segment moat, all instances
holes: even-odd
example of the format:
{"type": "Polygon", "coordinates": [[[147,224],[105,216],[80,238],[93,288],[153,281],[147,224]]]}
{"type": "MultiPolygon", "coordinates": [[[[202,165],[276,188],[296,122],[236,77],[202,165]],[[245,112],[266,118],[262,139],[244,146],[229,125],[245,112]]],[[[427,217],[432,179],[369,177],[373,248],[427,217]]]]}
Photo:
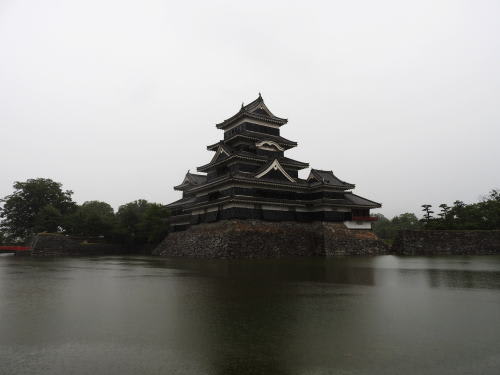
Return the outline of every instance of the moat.
{"type": "Polygon", "coordinates": [[[27,257],[0,256],[0,374],[319,374],[497,374],[500,367],[500,256],[397,257],[393,256],[248,260],[202,260],[131,256],[36,259],[27,257]]]}

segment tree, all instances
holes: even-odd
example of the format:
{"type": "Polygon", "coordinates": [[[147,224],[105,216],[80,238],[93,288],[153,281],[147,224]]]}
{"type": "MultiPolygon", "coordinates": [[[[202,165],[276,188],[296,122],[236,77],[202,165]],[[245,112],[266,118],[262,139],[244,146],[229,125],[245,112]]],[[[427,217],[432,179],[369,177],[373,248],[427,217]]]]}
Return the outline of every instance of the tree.
{"type": "Polygon", "coordinates": [[[75,212],[68,217],[66,221],[66,225],[68,233],[81,236],[99,236],[110,237],[113,233],[116,221],[113,208],[108,203],[99,201],[87,201],[77,208],[75,212]]]}
{"type": "Polygon", "coordinates": [[[457,200],[456,200],[450,210],[449,214],[452,220],[453,227],[456,228],[460,228],[461,224],[463,224],[463,221],[464,213],[466,209],[466,205],[463,201],[457,200]]]}
{"type": "Polygon", "coordinates": [[[432,221],[427,220],[426,225],[426,229],[451,229],[454,227],[453,216],[453,211],[451,206],[450,208],[447,204],[443,203],[438,206],[442,209],[438,214],[438,218],[434,218],[432,221]]]}
{"type": "Polygon", "coordinates": [[[416,230],[421,229],[422,225],[414,213],[404,213],[397,216],[390,220],[380,214],[375,215],[380,218],[374,223],[373,228],[374,232],[378,236],[383,239],[391,240],[395,239],[398,231],[403,230],[416,230]]]}
{"type": "Polygon", "coordinates": [[[120,241],[131,245],[150,244],[160,242],[166,236],[168,229],[166,219],[169,215],[169,211],[162,205],[154,203],[150,203],[145,200],[137,200],[120,206],[116,215],[117,221],[117,235],[120,241]]]}
{"type": "Polygon", "coordinates": [[[450,207],[443,203],[444,204],[439,205],[440,209],[441,207],[441,212],[438,214],[439,216],[442,220],[446,220],[449,216],[451,209],[451,207],[450,207]]]}
{"type": "Polygon", "coordinates": [[[146,209],[144,215],[142,224],[142,228],[145,233],[147,233],[147,243],[158,243],[164,239],[168,232],[169,227],[166,224],[166,220],[169,215],[169,210],[161,204],[154,203],[150,203],[146,209]]]}
{"type": "Polygon", "coordinates": [[[489,195],[480,202],[478,204],[483,214],[484,224],[488,229],[500,229],[500,191],[494,189],[490,191],[489,195]]]}
{"type": "Polygon", "coordinates": [[[62,230],[63,221],[63,217],[60,211],[52,205],[48,204],[40,209],[35,219],[33,231],[36,233],[43,232],[49,232],[53,233],[58,232],[62,230]]]}
{"type": "Polygon", "coordinates": [[[420,222],[414,213],[404,213],[394,217],[392,220],[393,225],[396,227],[396,230],[412,230],[421,229],[422,226],[420,222]]]}
{"type": "Polygon", "coordinates": [[[424,208],[421,210],[425,212],[424,216],[424,220],[428,223],[432,218],[432,214],[435,212],[431,210],[431,208],[432,206],[428,204],[425,204],[420,207],[424,208]]]}
{"type": "MultiPolygon", "coordinates": [[[[468,230],[479,230],[500,229],[500,192],[497,190],[491,190],[488,195],[484,197],[480,202],[470,204],[466,204],[462,201],[456,200],[451,208],[445,204],[440,204],[441,211],[438,219],[433,219],[426,222],[426,229],[430,229],[447,230],[451,229],[468,230]]],[[[421,207],[426,207],[426,204],[421,207]]]]}
{"type": "Polygon", "coordinates": [[[374,215],[378,218],[378,220],[374,222],[372,228],[374,232],[379,238],[386,239],[392,239],[394,236],[394,229],[390,220],[383,215],[378,213],[374,215]]]}
{"type": "Polygon", "coordinates": [[[55,182],[50,179],[39,178],[35,179],[29,179],[24,182],[14,182],[14,192],[0,200],[3,206],[0,210],[0,218],[3,219],[0,224],[0,228],[8,232],[10,237],[14,239],[24,239],[37,231],[47,231],[59,228],[63,229],[64,220],[64,216],[74,211],[76,206],[71,197],[73,193],[71,190],[62,191],[62,184],[55,182]]]}

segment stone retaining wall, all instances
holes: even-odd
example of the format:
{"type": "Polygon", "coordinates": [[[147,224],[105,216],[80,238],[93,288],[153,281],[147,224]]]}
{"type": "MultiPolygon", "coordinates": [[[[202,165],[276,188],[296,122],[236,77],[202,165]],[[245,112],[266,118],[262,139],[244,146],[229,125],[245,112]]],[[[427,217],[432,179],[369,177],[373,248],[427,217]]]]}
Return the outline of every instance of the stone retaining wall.
{"type": "Polygon", "coordinates": [[[500,230],[482,231],[457,231],[435,230],[427,230],[417,231],[407,230],[405,231],[400,231],[391,249],[391,252],[398,255],[473,255],[500,254],[500,230]]]}
{"type": "Polygon", "coordinates": [[[171,233],[166,238],[153,252],[153,254],[167,256],[209,258],[253,258],[293,256],[324,256],[347,255],[371,255],[387,253],[387,246],[370,231],[364,230],[349,230],[341,223],[323,223],[269,222],[254,220],[228,220],[214,223],[195,225],[184,231],[171,233]]]}
{"type": "Polygon", "coordinates": [[[30,255],[35,256],[63,256],[86,255],[101,255],[122,254],[127,252],[122,246],[113,244],[103,243],[87,243],[86,241],[76,240],[66,236],[58,234],[39,234],[34,237],[31,243],[32,250],[30,255]]]}

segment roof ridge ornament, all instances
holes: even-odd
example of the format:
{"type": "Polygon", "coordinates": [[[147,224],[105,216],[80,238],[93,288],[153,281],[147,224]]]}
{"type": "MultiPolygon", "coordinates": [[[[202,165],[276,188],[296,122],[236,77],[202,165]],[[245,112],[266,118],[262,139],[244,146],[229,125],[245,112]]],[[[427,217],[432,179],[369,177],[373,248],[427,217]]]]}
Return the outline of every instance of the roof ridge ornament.
{"type": "Polygon", "coordinates": [[[273,151],[285,151],[285,149],[278,144],[278,143],[271,140],[265,139],[264,140],[256,142],[256,147],[264,150],[273,151]],[[266,145],[269,146],[274,146],[275,149],[274,149],[270,147],[266,147],[266,145]]]}

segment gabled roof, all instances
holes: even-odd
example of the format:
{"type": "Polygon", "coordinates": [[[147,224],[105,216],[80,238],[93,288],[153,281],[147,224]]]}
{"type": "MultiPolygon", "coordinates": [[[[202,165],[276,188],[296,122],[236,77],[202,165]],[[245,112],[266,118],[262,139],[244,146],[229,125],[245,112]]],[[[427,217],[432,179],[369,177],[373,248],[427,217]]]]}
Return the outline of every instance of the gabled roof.
{"type": "Polygon", "coordinates": [[[218,129],[223,129],[227,127],[236,121],[245,117],[271,123],[280,126],[286,124],[289,120],[275,116],[268,108],[265,104],[260,92],[258,98],[247,105],[242,105],[240,111],[231,117],[216,125],[218,129]]]}
{"type": "Polygon", "coordinates": [[[195,174],[191,173],[188,171],[182,183],[181,184],[174,187],[174,190],[179,190],[181,191],[187,189],[187,188],[199,185],[206,183],[207,179],[206,175],[195,174]]]}
{"type": "Polygon", "coordinates": [[[296,182],[294,178],[289,175],[281,165],[277,159],[274,159],[274,160],[268,163],[255,173],[255,177],[257,178],[261,178],[263,177],[272,171],[279,171],[285,178],[291,182],[296,182]]]}
{"type": "Polygon", "coordinates": [[[282,164],[288,164],[300,167],[301,169],[310,167],[309,166],[309,164],[305,162],[303,162],[293,159],[285,157],[280,157],[279,160],[282,164]]]}
{"type": "Polygon", "coordinates": [[[173,208],[186,205],[187,204],[193,203],[197,200],[196,199],[195,197],[191,197],[187,198],[182,198],[167,205],[165,206],[169,208],[173,208]]]}
{"type": "Polygon", "coordinates": [[[219,143],[219,145],[217,149],[215,154],[209,164],[214,163],[220,159],[221,160],[226,158],[230,156],[234,151],[226,145],[223,143],[219,143]]]}
{"type": "Polygon", "coordinates": [[[352,193],[348,192],[344,194],[344,196],[346,200],[347,200],[352,203],[352,204],[361,206],[365,206],[369,208],[379,208],[382,206],[381,204],[367,199],[352,193]]]}
{"type": "Polygon", "coordinates": [[[310,173],[307,179],[308,182],[312,184],[321,184],[338,187],[344,189],[351,189],[355,187],[355,185],[346,182],[339,179],[334,175],[332,171],[327,171],[315,169],[311,169],[310,173]]]}
{"type": "Polygon", "coordinates": [[[216,151],[218,148],[220,144],[224,144],[224,141],[222,140],[219,141],[213,144],[211,144],[206,147],[208,149],[206,150],[212,151],[216,151]]]}

